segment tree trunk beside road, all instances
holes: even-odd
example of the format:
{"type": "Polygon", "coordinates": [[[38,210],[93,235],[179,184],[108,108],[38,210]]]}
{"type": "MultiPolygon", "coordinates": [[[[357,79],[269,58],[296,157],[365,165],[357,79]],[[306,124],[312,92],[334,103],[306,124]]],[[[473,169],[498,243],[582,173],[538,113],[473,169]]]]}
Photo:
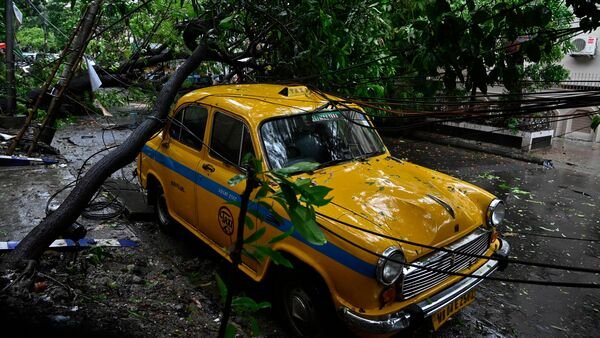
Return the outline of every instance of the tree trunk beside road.
{"type": "Polygon", "coordinates": [[[153,108],[151,116],[138,126],[122,145],[111,151],[92,167],[77,184],[58,209],[49,215],[28,234],[19,244],[16,249],[8,254],[2,263],[5,268],[16,268],[25,262],[38,259],[53,241],[72,224],[75,222],[95,193],[112,173],[133,161],[147,140],[161,128],[180,87],[189,74],[199,66],[209,56],[209,46],[204,42],[199,44],[192,54],[164,85],[153,108]]]}

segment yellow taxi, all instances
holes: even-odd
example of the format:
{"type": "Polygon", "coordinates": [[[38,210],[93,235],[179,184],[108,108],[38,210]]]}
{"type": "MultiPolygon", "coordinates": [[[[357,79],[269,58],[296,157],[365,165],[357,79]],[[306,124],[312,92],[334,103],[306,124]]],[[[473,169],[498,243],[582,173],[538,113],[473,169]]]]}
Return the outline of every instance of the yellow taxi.
{"type": "MultiPolygon", "coordinates": [[[[427,321],[436,329],[475,298],[474,287],[498,268],[503,269],[510,245],[498,236],[495,228],[503,221],[505,209],[503,202],[480,188],[452,177],[391,156],[368,118],[360,107],[337,97],[310,90],[306,87],[269,84],[211,86],[190,92],[178,100],[164,128],[146,143],[137,160],[138,176],[150,202],[156,205],[158,223],[164,228],[180,224],[228,260],[238,224],[238,201],[245,185],[228,186],[228,180],[243,172],[242,159],[249,152],[262,161],[264,169],[275,170],[301,162],[315,162],[320,164],[314,171],[295,175],[334,189],[328,195],[333,199],[327,205],[316,208],[318,224],[322,227],[327,240],[324,245],[313,245],[296,233],[274,244],[273,248],[293,262],[294,269],[279,268],[268,258],[260,260],[244,255],[240,269],[257,283],[275,275],[283,313],[295,335],[315,335],[335,316],[357,334],[391,334],[427,321]]],[[[278,217],[267,213],[258,219],[253,215],[255,227],[245,232],[246,237],[265,227],[264,243],[290,229],[292,224],[284,209],[274,204],[278,217]]]]}

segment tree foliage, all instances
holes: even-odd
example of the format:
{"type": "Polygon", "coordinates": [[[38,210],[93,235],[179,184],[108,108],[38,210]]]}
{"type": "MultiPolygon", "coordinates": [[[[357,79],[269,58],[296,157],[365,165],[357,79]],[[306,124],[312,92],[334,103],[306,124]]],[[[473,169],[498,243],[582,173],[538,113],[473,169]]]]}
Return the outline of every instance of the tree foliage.
{"type": "Polygon", "coordinates": [[[543,85],[549,85],[563,79],[566,75],[565,70],[555,64],[563,57],[569,43],[560,38],[560,33],[570,25],[572,17],[569,11],[561,0],[539,1],[509,0],[491,2],[487,1],[465,0],[452,1],[442,0],[433,0],[414,4],[410,17],[402,13],[397,13],[396,22],[400,26],[396,41],[399,51],[409,62],[408,71],[413,70],[421,77],[430,76],[436,77],[441,76],[444,89],[448,92],[457,90],[457,80],[467,92],[477,89],[486,94],[488,85],[502,84],[510,91],[520,91],[521,82],[525,79],[539,80],[543,85]]]}
{"type": "Polygon", "coordinates": [[[57,41],[53,32],[46,32],[40,27],[29,27],[27,28],[19,29],[16,35],[16,39],[18,44],[23,51],[38,51],[57,52],[59,48],[57,41]]]}
{"type": "MultiPolygon", "coordinates": [[[[155,0],[147,2],[119,0],[105,3],[97,31],[110,28],[92,40],[87,52],[104,68],[117,73],[128,60],[167,52],[174,58],[185,58],[199,37],[209,35],[217,42],[218,52],[212,67],[205,65],[198,71],[234,75],[242,81],[299,81],[342,94],[381,97],[395,91],[416,92],[420,95],[430,95],[443,88],[447,92],[478,89],[485,92],[488,85],[502,84],[510,90],[520,91],[519,83],[524,79],[534,80],[538,84],[550,84],[565,77],[565,70],[556,65],[569,44],[558,33],[569,26],[573,16],[562,0],[504,0],[491,2],[482,0],[429,0],[421,1],[393,0],[365,1],[309,0],[290,1],[272,0],[259,2],[228,0],[199,0],[191,1],[155,0]],[[410,87],[398,88],[399,80],[410,79],[410,87]],[[431,76],[442,81],[421,81],[431,76]]],[[[66,43],[69,34],[76,25],[85,7],[85,2],[68,0],[34,0],[33,3],[42,14],[30,7],[22,8],[26,19],[22,27],[24,31],[43,28],[53,34],[58,45],[66,43]]],[[[587,5],[586,0],[567,1],[577,14],[584,13],[587,5]]],[[[593,27],[598,23],[592,18],[584,22],[585,27],[593,27]]]]}

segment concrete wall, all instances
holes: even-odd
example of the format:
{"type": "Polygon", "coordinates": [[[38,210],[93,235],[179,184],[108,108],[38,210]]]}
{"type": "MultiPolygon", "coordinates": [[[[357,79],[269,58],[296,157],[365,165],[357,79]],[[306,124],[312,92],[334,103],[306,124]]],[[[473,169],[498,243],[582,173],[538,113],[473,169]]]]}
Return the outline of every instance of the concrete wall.
{"type": "MultiPolygon", "coordinates": [[[[578,84],[583,85],[585,84],[590,85],[592,84],[583,82],[588,79],[594,81],[600,81],[600,46],[596,46],[596,55],[592,57],[588,56],[576,56],[566,55],[561,62],[562,65],[571,72],[571,79],[577,81],[583,81],[578,84]]],[[[572,39],[580,37],[585,38],[589,36],[595,37],[600,39],[600,30],[596,30],[589,33],[582,33],[575,36],[572,39]]],[[[577,82],[573,82],[573,85],[577,85],[577,82]]]]}
{"type": "MultiPolygon", "coordinates": [[[[600,41],[596,46],[596,54],[593,56],[574,56],[567,54],[560,63],[570,72],[569,80],[562,84],[563,88],[584,90],[596,90],[600,89],[600,41]]],[[[565,116],[565,119],[556,123],[555,136],[571,139],[596,143],[600,143],[600,130],[594,131],[589,128],[591,121],[591,116],[584,116],[567,119],[569,115],[583,113],[588,113],[592,114],[600,111],[600,107],[596,106],[579,108],[569,109],[559,109],[555,111],[558,116],[565,116]]],[[[573,37],[572,40],[579,37],[586,39],[589,37],[595,37],[600,40],[600,29],[586,33],[581,33],[573,37]]]]}

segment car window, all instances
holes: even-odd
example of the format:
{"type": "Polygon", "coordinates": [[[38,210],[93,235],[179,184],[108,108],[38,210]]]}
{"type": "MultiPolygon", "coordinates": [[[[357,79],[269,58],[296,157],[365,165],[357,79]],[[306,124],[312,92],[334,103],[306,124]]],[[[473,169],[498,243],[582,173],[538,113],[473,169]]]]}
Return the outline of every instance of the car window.
{"type": "Polygon", "coordinates": [[[208,116],[208,111],[205,107],[193,105],[186,107],[178,112],[173,119],[171,124],[170,133],[171,137],[195,149],[201,149],[204,134],[206,127],[208,116]]]}
{"type": "Polygon", "coordinates": [[[222,113],[218,112],[215,115],[210,143],[210,154],[214,157],[224,161],[224,162],[238,166],[240,166],[244,155],[250,152],[254,154],[251,138],[248,129],[243,122],[222,113]]]}
{"type": "Polygon", "coordinates": [[[377,134],[370,125],[365,115],[358,111],[350,110],[341,111],[321,111],[299,115],[288,116],[267,121],[260,127],[262,141],[270,167],[276,169],[292,165],[299,162],[315,162],[325,166],[350,160],[372,156],[384,152],[384,146],[377,134]]]}

